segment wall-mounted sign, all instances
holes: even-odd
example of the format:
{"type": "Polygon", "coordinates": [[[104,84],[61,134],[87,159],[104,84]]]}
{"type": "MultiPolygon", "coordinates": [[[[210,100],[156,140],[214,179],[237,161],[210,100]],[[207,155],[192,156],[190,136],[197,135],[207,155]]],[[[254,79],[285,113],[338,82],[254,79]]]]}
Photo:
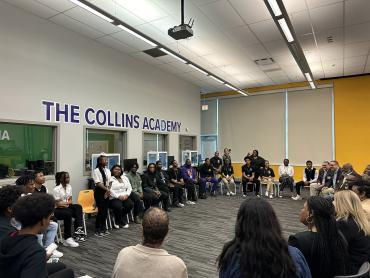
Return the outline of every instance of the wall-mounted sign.
{"type": "Polygon", "coordinates": [[[58,102],[48,101],[42,101],[42,105],[44,109],[45,121],[51,121],[67,123],[78,124],[82,121],[89,125],[96,126],[117,127],[139,129],[154,131],[171,132],[181,132],[181,122],[177,121],[160,119],[147,116],[141,117],[138,115],[100,109],[89,107],[85,109],[81,109],[79,105],[69,104],[62,104],[58,102]]]}

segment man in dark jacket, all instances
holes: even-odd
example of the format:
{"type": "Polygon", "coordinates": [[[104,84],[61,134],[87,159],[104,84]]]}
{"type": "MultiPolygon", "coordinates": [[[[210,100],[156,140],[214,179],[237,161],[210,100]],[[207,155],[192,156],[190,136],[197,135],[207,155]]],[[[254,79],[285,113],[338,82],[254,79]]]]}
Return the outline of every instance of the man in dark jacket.
{"type": "Polygon", "coordinates": [[[319,175],[316,183],[311,183],[310,186],[310,196],[315,196],[319,195],[324,188],[331,188],[333,185],[333,174],[331,170],[329,168],[329,162],[325,160],[322,164],[322,167],[319,171],[319,175]]]}
{"type": "Polygon", "coordinates": [[[334,160],[331,160],[329,164],[330,169],[332,172],[333,178],[332,182],[333,186],[334,189],[338,189],[343,182],[344,175],[343,177],[342,172],[342,170],[339,165],[338,161],[334,160]]]}
{"type": "Polygon", "coordinates": [[[74,277],[73,271],[65,268],[63,264],[59,263],[55,264],[46,264],[47,258],[52,254],[47,254],[42,246],[38,243],[37,234],[43,233],[50,224],[50,219],[53,215],[55,207],[55,200],[51,195],[45,194],[32,194],[19,198],[13,206],[13,214],[16,220],[21,223],[22,228],[19,232],[15,232],[0,241],[0,269],[1,277],[23,278],[30,277],[44,278],[49,277],[63,277],[65,278],[74,277]]]}
{"type": "Polygon", "coordinates": [[[18,189],[14,186],[9,185],[1,188],[0,189],[0,240],[6,237],[10,234],[16,231],[16,229],[12,226],[10,222],[11,218],[11,214],[12,212],[11,207],[20,196],[20,190],[18,189]]]}
{"type": "Polygon", "coordinates": [[[209,185],[210,189],[209,189],[211,196],[215,196],[215,193],[218,187],[218,182],[215,176],[213,167],[210,163],[210,159],[206,158],[204,163],[200,168],[200,186],[199,190],[200,196],[202,196],[206,194],[207,185],[209,185]]]}

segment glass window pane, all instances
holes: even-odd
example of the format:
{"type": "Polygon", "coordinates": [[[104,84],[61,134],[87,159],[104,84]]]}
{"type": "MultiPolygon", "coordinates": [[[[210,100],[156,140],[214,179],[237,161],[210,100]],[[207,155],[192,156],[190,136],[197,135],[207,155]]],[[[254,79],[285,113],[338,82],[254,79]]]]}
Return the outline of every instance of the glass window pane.
{"type": "Polygon", "coordinates": [[[158,134],[158,151],[167,151],[167,135],[163,134],[158,134]]]}
{"type": "Polygon", "coordinates": [[[181,159],[182,155],[182,151],[187,150],[197,150],[196,145],[196,136],[188,136],[180,135],[179,138],[179,156],[181,159]]]}
{"type": "Polygon", "coordinates": [[[0,125],[0,178],[4,178],[10,176],[18,176],[24,173],[25,170],[32,170],[37,169],[44,170],[46,174],[54,174],[55,163],[54,152],[54,131],[55,127],[27,124],[5,123],[1,122],[0,125]]]}
{"type": "Polygon", "coordinates": [[[209,158],[213,157],[214,153],[217,149],[217,136],[203,136],[201,137],[202,151],[202,159],[209,158]]]}

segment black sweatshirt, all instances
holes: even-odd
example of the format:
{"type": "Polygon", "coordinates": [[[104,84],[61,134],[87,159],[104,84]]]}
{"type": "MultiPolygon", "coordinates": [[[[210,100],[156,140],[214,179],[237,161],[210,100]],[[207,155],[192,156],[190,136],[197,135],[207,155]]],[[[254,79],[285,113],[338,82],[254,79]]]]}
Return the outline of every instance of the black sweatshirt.
{"type": "Polygon", "coordinates": [[[0,277],[25,278],[33,277],[44,278],[48,277],[46,266],[46,252],[37,241],[36,235],[18,235],[15,233],[5,238],[0,241],[0,277]]]}

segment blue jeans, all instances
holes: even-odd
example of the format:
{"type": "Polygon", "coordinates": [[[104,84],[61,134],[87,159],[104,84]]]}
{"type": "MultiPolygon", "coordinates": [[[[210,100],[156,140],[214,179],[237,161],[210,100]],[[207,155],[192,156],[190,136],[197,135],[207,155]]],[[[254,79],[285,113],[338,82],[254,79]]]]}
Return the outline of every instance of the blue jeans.
{"type": "Polygon", "coordinates": [[[57,234],[58,224],[59,223],[51,221],[48,227],[44,233],[43,234],[39,234],[37,235],[39,244],[45,248],[49,246],[50,244],[54,243],[55,238],[57,234]]]}

